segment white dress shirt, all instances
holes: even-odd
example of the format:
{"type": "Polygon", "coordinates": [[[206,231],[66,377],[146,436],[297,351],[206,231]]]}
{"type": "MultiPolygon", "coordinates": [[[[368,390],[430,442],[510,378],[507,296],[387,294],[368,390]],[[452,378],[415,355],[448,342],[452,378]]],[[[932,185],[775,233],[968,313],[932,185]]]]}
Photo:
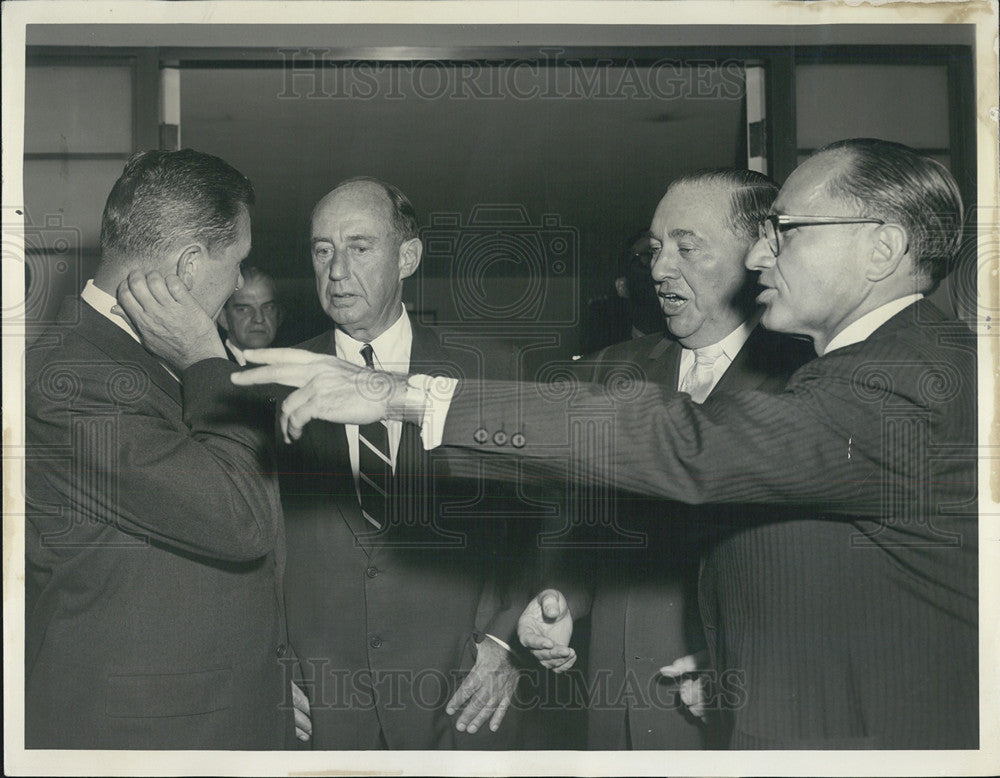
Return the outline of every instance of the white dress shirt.
{"type": "Polygon", "coordinates": [[[834,350],[864,341],[880,327],[895,315],[922,298],[923,294],[917,293],[894,300],[881,306],[866,314],[848,326],[834,337],[819,356],[827,354],[834,350]]]}
{"type": "MultiPolygon", "coordinates": [[[[742,323],[728,335],[716,344],[722,347],[722,353],[714,363],[712,387],[710,391],[714,390],[715,386],[730,366],[748,339],[750,334],[759,321],[759,315],[756,315],[749,320],[742,323]]],[[[695,350],[684,347],[681,354],[677,388],[679,389],[685,377],[693,367],[695,360],[695,350]]]]}
{"type": "Polygon", "coordinates": [[[79,297],[96,311],[124,331],[137,342],[142,342],[126,318],[112,313],[112,307],[118,305],[117,299],[95,285],[92,279],[88,279],[84,288],[79,297]]]}

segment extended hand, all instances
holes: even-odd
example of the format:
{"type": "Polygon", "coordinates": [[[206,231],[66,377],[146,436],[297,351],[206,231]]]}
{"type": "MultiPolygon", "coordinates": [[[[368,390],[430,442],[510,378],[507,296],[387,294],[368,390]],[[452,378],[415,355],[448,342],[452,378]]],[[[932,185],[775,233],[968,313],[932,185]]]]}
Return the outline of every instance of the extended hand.
{"type": "Polygon", "coordinates": [[[543,666],[557,673],[570,669],[576,661],[576,652],[568,644],[572,635],[573,621],[566,599],[558,590],[546,589],[530,601],[518,620],[518,637],[523,646],[529,649],[543,666]]]}
{"type": "Polygon", "coordinates": [[[312,419],[321,419],[336,423],[367,424],[386,417],[391,397],[406,394],[405,376],[358,367],[335,357],[292,348],[272,349],[249,349],[244,352],[248,362],[265,366],[234,373],[231,381],[239,385],[276,383],[297,388],[282,403],[280,421],[286,444],[299,438],[305,425],[312,419]]]}
{"type": "Polygon", "coordinates": [[[475,733],[488,718],[491,732],[498,730],[509,707],[518,679],[518,671],[511,659],[510,652],[488,637],[478,644],[475,665],[446,705],[447,715],[453,715],[460,707],[464,709],[455,724],[457,730],[475,733]]]}
{"type": "Polygon", "coordinates": [[[118,287],[117,295],[119,304],[148,349],[167,362],[182,371],[196,362],[212,357],[227,357],[214,322],[200,306],[179,277],[171,275],[164,278],[157,270],[146,274],[134,270],[118,287]]]}
{"type": "Polygon", "coordinates": [[[709,655],[705,649],[694,654],[682,657],[674,661],[671,665],[660,668],[660,674],[679,681],[679,691],[681,700],[692,715],[704,722],[708,720],[709,710],[709,697],[708,678],[705,672],[709,665],[709,655]]]}
{"type": "Polygon", "coordinates": [[[308,699],[303,691],[292,680],[291,684],[296,737],[303,741],[309,741],[312,731],[310,713],[310,707],[308,699]]]}

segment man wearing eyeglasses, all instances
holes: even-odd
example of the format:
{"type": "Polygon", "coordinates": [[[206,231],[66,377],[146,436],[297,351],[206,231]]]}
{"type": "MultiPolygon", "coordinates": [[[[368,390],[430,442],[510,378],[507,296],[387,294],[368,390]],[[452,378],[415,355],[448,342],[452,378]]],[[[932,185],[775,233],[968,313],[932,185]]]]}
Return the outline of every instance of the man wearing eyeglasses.
{"type": "Polygon", "coordinates": [[[454,394],[419,377],[391,377],[393,390],[377,398],[358,390],[357,370],[311,354],[264,354],[273,364],[232,378],[237,383],[279,381],[306,387],[290,395],[281,409],[285,434],[295,438],[312,417],[355,423],[388,416],[422,424],[425,443],[501,450],[539,463],[568,456],[578,480],[612,481],[629,489],[691,503],[748,503],[784,506],[774,521],[757,521],[715,545],[706,564],[715,628],[706,632],[719,671],[739,677],[729,698],[733,748],[976,748],[978,744],[978,589],[976,435],[976,340],[966,327],[924,299],[953,267],[959,254],[962,205],[955,181],[943,166],[897,143],[857,138],[828,145],[791,173],[746,261],[760,276],[764,326],[811,337],[818,356],[797,371],[779,395],[750,392],[696,403],[645,385],[615,404],[615,429],[606,446],[580,446],[578,409],[609,401],[600,387],[582,387],[570,396],[516,383],[459,383],[454,394]],[[507,423],[504,447],[489,434],[507,423]]]}

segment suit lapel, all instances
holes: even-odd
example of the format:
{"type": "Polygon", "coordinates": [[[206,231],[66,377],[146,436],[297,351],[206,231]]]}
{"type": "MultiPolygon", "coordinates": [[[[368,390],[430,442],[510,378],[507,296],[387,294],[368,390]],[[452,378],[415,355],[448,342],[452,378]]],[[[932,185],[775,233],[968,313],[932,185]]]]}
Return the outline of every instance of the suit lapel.
{"type": "MultiPolygon", "coordinates": [[[[334,473],[345,473],[352,479],[352,471],[346,433],[344,425],[325,422],[320,424],[314,423],[306,426],[308,437],[308,444],[315,462],[327,464],[335,468],[334,473]]],[[[334,330],[330,331],[304,344],[301,348],[318,353],[323,353],[337,357],[334,330]]]]}
{"type": "Polygon", "coordinates": [[[712,394],[719,392],[743,392],[758,389],[768,380],[770,374],[760,358],[763,338],[765,334],[758,324],[753,330],[733,361],[712,390],[712,394]]]}
{"type": "Polygon", "coordinates": [[[649,352],[647,360],[647,375],[649,379],[675,390],[679,380],[680,357],[682,353],[682,349],[679,343],[664,336],[649,352]]]}
{"type": "MultiPolygon", "coordinates": [[[[433,375],[440,374],[442,365],[450,360],[449,355],[441,346],[435,334],[427,328],[411,320],[412,336],[409,372],[433,375]]],[[[404,473],[411,477],[424,474],[429,469],[429,458],[423,448],[418,428],[410,424],[403,424],[397,467],[397,473],[404,473]]]]}
{"type": "Polygon", "coordinates": [[[69,298],[63,309],[61,318],[67,323],[74,321],[79,323],[73,328],[74,333],[86,340],[108,356],[110,361],[124,364],[131,363],[143,371],[155,386],[180,407],[182,403],[181,385],[152,354],[120,328],[95,311],[92,307],[78,298],[69,298]]]}

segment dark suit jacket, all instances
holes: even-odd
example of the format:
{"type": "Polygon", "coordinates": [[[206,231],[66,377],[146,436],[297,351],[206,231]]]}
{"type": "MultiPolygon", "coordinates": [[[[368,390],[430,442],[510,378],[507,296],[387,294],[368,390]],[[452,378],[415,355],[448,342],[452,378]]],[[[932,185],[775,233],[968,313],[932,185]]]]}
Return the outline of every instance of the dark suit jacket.
{"type": "MultiPolygon", "coordinates": [[[[429,749],[455,746],[456,736],[461,747],[500,747],[513,732],[513,716],[495,736],[485,727],[474,735],[458,735],[443,708],[474,656],[471,642],[487,632],[514,645],[516,621],[527,595],[511,596],[498,573],[519,565],[506,551],[505,522],[478,520],[465,509],[473,507],[476,494],[455,485],[441,452],[424,452],[416,428],[406,424],[400,444],[390,509],[394,511],[385,532],[378,532],[363,520],[356,495],[344,426],[314,420],[294,445],[280,447],[281,490],[286,520],[289,560],[286,587],[290,639],[299,657],[311,701],[314,749],[367,749],[380,747],[379,730],[391,749],[429,749]]],[[[467,374],[468,369],[440,347],[433,332],[413,321],[411,369],[430,373],[467,374]]],[[[319,353],[336,354],[332,330],[300,346],[319,353]]]]}
{"type": "Polygon", "coordinates": [[[795,373],[782,393],[714,394],[701,406],[652,387],[642,387],[622,402],[588,386],[569,397],[538,387],[503,383],[460,385],[445,425],[444,444],[483,448],[473,441],[477,428],[493,429],[518,403],[524,438],[518,455],[542,460],[570,454],[588,478],[690,503],[721,502],[810,506],[809,510],[737,527],[707,560],[707,577],[716,587],[705,595],[702,610],[722,673],[724,701],[733,716],[735,747],[794,747],[971,748],[978,744],[978,674],[976,460],[976,342],[966,328],[924,299],[893,317],[866,340],[811,361],[795,373]],[[606,449],[570,448],[570,405],[581,402],[614,404],[616,429],[606,449]]]}
{"type": "Polygon", "coordinates": [[[223,359],[205,360],[186,370],[180,384],[131,337],[81,301],[72,298],[61,308],[60,321],[29,348],[26,359],[27,506],[26,529],[26,745],[33,748],[258,749],[283,747],[291,727],[282,657],[287,653],[281,598],[283,559],[280,506],[266,442],[270,430],[247,422],[262,415],[257,408],[235,399],[229,376],[235,367],[223,359]]]}
{"type": "MultiPolygon", "coordinates": [[[[601,750],[625,748],[624,715],[628,716],[629,741],[633,749],[696,749],[704,747],[709,733],[679,706],[673,683],[659,676],[659,667],[706,647],[698,611],[696,586],[701,552],[707,547],[706,510],[718,521],[733,513],[721,506],[691,508],[622,492],[617,511],[620,524],[644,535],[642,547],[616,545],[589,556],[586,577],[593,589],[590,625],[588,689],[595,693],[588,708],[588,747],[601,750]]],[[[756,327],[712,392],[780,391],[793,371],[815,355],[810,344],[756,327]]],[[[660,333],[609,346],[594,357],[577,363],[581,377],[599,384],[613,379],[620,368],[639,367],[643,379],[676,390],[683,346],[660,333]]]]}

